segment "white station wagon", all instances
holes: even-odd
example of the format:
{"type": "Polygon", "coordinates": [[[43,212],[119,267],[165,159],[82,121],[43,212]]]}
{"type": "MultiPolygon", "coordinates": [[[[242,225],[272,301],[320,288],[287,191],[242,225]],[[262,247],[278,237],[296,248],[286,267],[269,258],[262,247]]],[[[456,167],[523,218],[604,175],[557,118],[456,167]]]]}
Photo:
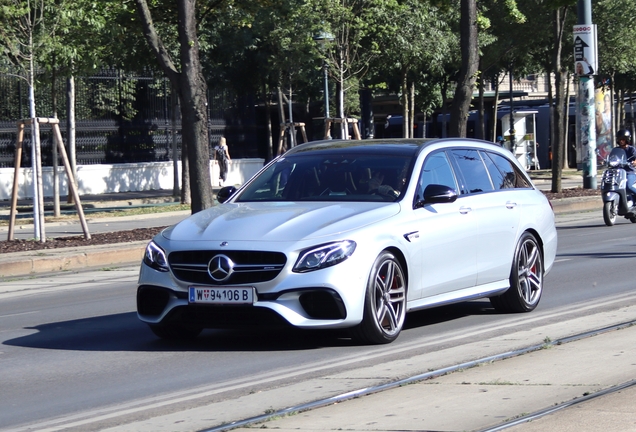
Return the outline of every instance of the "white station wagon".
{"type": "Polygon", "coordinates": [[[140,271],[137,295],[138,316],[161,338],[194,338],[204,329],[285,324],[306,329],[350,329],[353,337],[366,343],[388,343],[399,337],[407,312],[479,298],[489,298],[493,307],[499,312],[528,312],[536,308],[542,294],[545,275],[553,265],[558,244],[553,211],[547,198],[535,186],[510,152],[489,142],[467,139],[400,139],[396,140],[324,141],[301,144],[271,162],[237,191],[231,187],[220,190],[218,198],[222,204],[197,213],[158,234],[147,247],[140,271]]]}

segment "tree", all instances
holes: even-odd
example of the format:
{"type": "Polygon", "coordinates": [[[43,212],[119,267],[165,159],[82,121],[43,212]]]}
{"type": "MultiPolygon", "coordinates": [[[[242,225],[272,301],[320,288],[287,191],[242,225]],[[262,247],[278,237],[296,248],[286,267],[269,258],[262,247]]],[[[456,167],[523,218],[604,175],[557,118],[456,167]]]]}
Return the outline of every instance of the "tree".
{"type": "MultiPolygon", "coordinates": [[[[496,139],[499,97],[499,87],[509,72],[515,76],[521,76],[528,63],[532,61],[532,57],[528,54],[533,46],[537,45],[537,38],[541,31],[523,31],[527,19],[525,15],[518,10],[516,2],[512,1],[506,2],[503,9],[499,0],[488,0],[480,3],[480,31],[479,35],[480,57],[479,89],[480,91],[478,137],[495,141],[496,139]],[[491,135],[485,136],[485,125],[483,121],[485,117],[483,97],[484,81],[491,80],[495,89],[495,95],[492,114],[491,135]]],[[[536,68],[531,70],[536,73],[536,68]]]]}
{"type": "MultiPolygon", "coordinates": [[[[346,95],[349,90],[355,90],[356,98],[359,83],[368,71],[371,63],[380,56],[381,51],[379,46],[372,36],[377,33],[377,27],[384,25],[379,18],[385,6],[384,0],[328,0],[326,1],[316,1],[316,17],[322,17],[324,27],[322,31],[327,31],[334,36],[333,44],[327,52],[330,76],[336,84],[337,92],[337,116],[343,118],[350,116],[345,110],[345,103],[346,95]]],[[[342,125],[342,136],[347,136],[347,129],[342,125]]]]}
{"type": "Polygon", "coordinates": [[[27,82],[29,90],[29,108],[32,142],[31,151],[33,175],[33,197],[34,209],[33,213],[34,227],[34,237],[45,243],[42,175],[41,156],[41,148],[38,118],[36,112],[35,89],[35,77],[38,59],[49,46],[48,41],[56,25],[45,18],[46,9],[52,6],[43,0],[34,1],[8,0],[0,10],[0,18],[4,25],[0,33],[0,45],[3,49],[4,53],[21,72],[18,76],[27,82]]]}
{"type": "Polygon", "coordinates": [[[477,4],[476,0],[461,0],[460,5],[461,14],[460,23],[460,42],[462,62],[459,74],[457,80],[457,85],[451,109],[450,132],[450,136],[462,137],[466,137],[467,127],[467,121],[479,64],[478,41],[477,4]]]}
{"type": "Polygon", "coordinates": [[[197,35],[196,0],[177,0],[179,62],[177,67],[156,29],[146,0],[136,0],[138,12],[147,42],[179,97],[182,119],[182,139],[187,149],[192,203],[192,214],[213,206],[213,200],[210,173],[210,160],[206,104],[207,100],[207,84],[204,78],[199,56],[199,43],[197,35]]]}
{"type": "Polygon", "coordinates": [[[444,74],[444,66],[456,45],[456,37],[448,23],[454,12],[447,13],[428,3],[417,0],[408,0],[403,2],[389,2],[381,11],[378,21],[384,23],[374,36],[378,44],[384,48],[382,59],[374,69],[376,80],[381,77],[386,80],[385,87],[400,94],[403,113],[403,137],[412,137],[416,112],[415,101],[417,94],[423,113],[440,102],[433,95],[433,90],[440,91],[436,84],[439,76],[444,74]]]}

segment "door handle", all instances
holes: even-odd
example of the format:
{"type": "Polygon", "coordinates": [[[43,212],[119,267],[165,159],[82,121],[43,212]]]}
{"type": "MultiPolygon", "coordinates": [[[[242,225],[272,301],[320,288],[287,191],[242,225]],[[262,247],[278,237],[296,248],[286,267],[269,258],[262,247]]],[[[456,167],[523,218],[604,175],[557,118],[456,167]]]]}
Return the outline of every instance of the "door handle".
{"type": "Polygon", "coordinates": [[[506,208],[511,209],[516,208],[518,203],[509,201],[507,202],[506,203],[506,208]]]}
{"type": "Polygon", "coordinates": [[[459,212],[462,214],[467,214],[472,211],[472,208],[463,206],[459,208],[459,212]]]}

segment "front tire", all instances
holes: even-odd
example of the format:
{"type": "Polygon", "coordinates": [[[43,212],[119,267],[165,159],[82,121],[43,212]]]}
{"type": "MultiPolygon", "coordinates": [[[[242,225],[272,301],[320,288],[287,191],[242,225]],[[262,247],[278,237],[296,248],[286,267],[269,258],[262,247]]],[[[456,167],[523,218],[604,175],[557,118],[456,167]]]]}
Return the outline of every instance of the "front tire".
{"type": "Polygon", "coordinates": [[[405,276],[401,264],[392,253],[384,251],[377,258],[369,275],[364,304],[364,314],[362,322],[353,329],[353,337],[365,343],[378,344],[385,344],[394,341],[402,331],[406,313],[406,297],[407,289],[405,276]]]}
{"type": "Polygon", "coordinates": [[[498,296],[490,298],[491,303],[495,309],[501,312],[529,312],[535,309],[539,302],[543,291],[543,280],[544,272],[542,252],[537,240],[532,234],[526,232],[520,239],[514,254],[513,263],[509,280],[511,285],[506,292],[498,296]]]}
{"type": "Polygon", "coordinates": [[[604,221],[607,226],[612,226],[616,223],[617,213],[616,206],[613,201],[609,201],[604,203],[603,210],[603,217],[604,221]]]}

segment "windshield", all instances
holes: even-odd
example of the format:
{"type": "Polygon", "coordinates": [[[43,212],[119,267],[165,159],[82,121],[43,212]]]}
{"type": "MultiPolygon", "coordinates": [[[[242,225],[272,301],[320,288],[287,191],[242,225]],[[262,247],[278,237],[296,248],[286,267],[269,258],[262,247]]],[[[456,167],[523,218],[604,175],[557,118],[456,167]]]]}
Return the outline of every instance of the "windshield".
{"type": "Polygon", "coordinates": [[[410,176],[412,156],[379,154],[366,155],[354,154],[324,154],[320,153],[308,154],[301,153],[287,157],[280,158],[254,179],[236,198],[236,202],[261,201],[379,201],[392,202],[397,201],[406,189],[407,180],[410,176]]]}
{"type": "Polygon", "coordinates": [[[622,148],[618,147],[614,147],[611,151],[608,157],[608,161],[609,163],[618,164],[626,164],[627,162],[626,163],[627,158],[626,153],[622,148]]]}

